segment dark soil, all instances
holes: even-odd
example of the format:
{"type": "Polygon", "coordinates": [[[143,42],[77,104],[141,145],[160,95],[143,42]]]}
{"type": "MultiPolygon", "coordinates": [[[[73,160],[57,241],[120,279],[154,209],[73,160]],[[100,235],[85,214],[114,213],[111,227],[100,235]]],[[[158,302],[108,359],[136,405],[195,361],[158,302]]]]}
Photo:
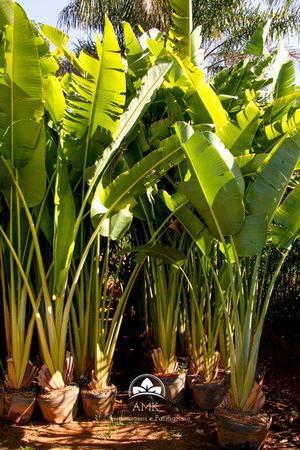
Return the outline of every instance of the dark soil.
{"type": "MultiPolygon", "coordinates": [[[[133,406],[128,401],[126,393],[120,393],[114,417],[110,420],[88,421],[81,417],[71,424],[63,426],[53,425],[46,425],[42,423],[37,411],[32,423],[26,426],[10,426],[3,423],[0,430],[0,450],[21,449],[25,450],[40,449],[106,449],[171,450],[175,449],[186,450],[194,449],[211,450],[219,448],[218,444],[213,413],[202,412],[193,405],[188,403],[181,407],[171,409],[166,406],[159,406],[157,411],[146,413],[133,411],[133,406]]],[[[265,411],[272,416],[272,427],[265,444],[265,449],[300,449],[300,359],[287,354],[282,349],[278,348],[278,352],[270,358],[265,357],[263,362],[267,368],[265,379],[266,404],[265,411]]]]}

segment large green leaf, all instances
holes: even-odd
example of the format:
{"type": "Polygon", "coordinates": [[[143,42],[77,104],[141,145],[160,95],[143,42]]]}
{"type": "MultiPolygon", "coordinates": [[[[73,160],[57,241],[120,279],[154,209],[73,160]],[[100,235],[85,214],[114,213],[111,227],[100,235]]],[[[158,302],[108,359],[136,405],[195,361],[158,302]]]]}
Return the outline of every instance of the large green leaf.
{"type": "Polygon", "coordinates": [[[26,166],[18,170],[19,178],[19,184],[29,207],[33,207],[40,204],[43,201],[46,189],[46,182],[47,178],[46,167],[46,148],[45,131],[43,127],[36,147],[32,158],[26,166]]]}
{"type": "Polygon", "coordinates": [[[202,42],[201,25],[200,25],[194,29],[191,36],[191,47],[192,45],[191,52],[191,60],[194,65],[199,68],[202,66],[204,58],[204,50],[202,47],[202,42]]]}
{"type": "Polygon", "coordinates": [[[0,94],[1,98],[0,111],[0,133],[1,145],[0,152],[13,163],[14,167],[19,168],[24,167],[32,158],[39,141],[42,125],[43,106],[42,91],[42,79],[39,58],[35,40],[35,34],[31,24],[22,8],[18,4],[5,2],[1,7],[8,13],[9,23],[5,28],[4,72],[0,72],[0,94]]]}
{"type": "Polygon", "coordinates": [[[248,188],[245,201],[246,209],[248,214],[244,226],[234,238],[239,256],[252,256],[262,251],[266,241],[268,227],[273,218],[274,214],[284,195],[300,155],[300,149],[297,143],[297,137],[293,138],[288,137],[281,140],[264,160],[263,164],[258,170],[254,179],[248,188]]]}
{"type": "Polygon", "coordinates": [[[120,48],[111,23],[106,16],[103,40],[103,44],[96,35],[97,58],[93,58],[83,52],[80,56],[79,60],[84,66],[86,73],[84,77],[76,74],[72,74],[71,91],[68,96],[68,108],[65,115],[64,122],[64,129],[67,134],[73,135],[77,138],[82,138],[85,133],[87,133],[87,140],[101,138],[111,140],[116,133],[125,102],[126,85],[125,76],[125,70],[121,55],[120,48]]]}
{"type": "Polygon", "coordinates": [[[267,155],[266,153],[260,153],[256,154],[254,153],[248,154],[249,153],[235,157],[235,160],[243,175],[246,176],[250,176],[255,174],[260,166],[261,166],[267,155]]]}
{"type": "Polygon", "coordinates": [[[178,57],[177,60],[182,69],[186,79],[190,85],[190,89],[187,94],[187,103],[189,107],[190,113],[196,124],[204,122],[215,124],[217,130],[221,127],[225,126],[228,121],[228,116],[213,88],[206,82],[204,75],[201,70],[192,64],[186,61],[182,61],[178,57]]]}
{"type": "Polygon", "coordinates": [[[165,261],[172,265],[173,267],[178,268],[182,267],[186,260],[186,256],[183,252],[176,249],[177,248],[163,246],[157,247],[148,245],[144,245],[129,250],[132,252],[142,256],[150,256],[150,257],[165,261]]]}
{"type": "Polygon", "coordinates": [[[244,185],[243,178],[231,154],[218,139],[213,133],[195,131],[191,126],[186,123],[180,122],[175,125],[176,132],[180,140],[187,157],[192,176],[191,180],[180,185],[187,197],[197,209],[211,231],[216,237],[221,238],[220,234],[224,236],[235,234],[242,228],[245,214],[243,200],[244,185]]]}
{"type": "MultiPolygon", "coordinates": [[[[93,218],[98,215],[100,219],[103,214],[107,214],[107,221],[102,224],[101,233],[105,235],[109,233],[111,238],[116,239],[116,224],[114,224],[114,229],[109,232],[109,226],[110,215],[115,212],[113,216],[115,222],[118,220],[124,224],[124,229],[128,228],[128,212],[132,209],[135,204],[135,197],[144,193],[154,184],[173,166],[178,164],[184,157],[181,150],[181,146],[176,136],[172,136],[164,141],[161,148],[153,151],[148,155],[134,165],[128,170],[117,177],[105,188],[102,187],[102,183],[99,184],[93,200],[91,213],[93,218]]],[[[123,229],[120,225],[118,232],[123,229]]]]}
{"type": "Polygon", "coordinates": [[[246,216],[245,221],[243,227],[240,232],[233,236],[235,247],[238,255],[243,257],[257,255],[264,247],[266,242],[267,234],[267,223],[265,214],[254,214],[246,216]]]}
{"type": "MultiPolygon", "coordinates": [[[[6,16],[4,36],[6,41],[4,52],[4,71],[0,71],[0,93],[1,97],[0,112],[0,153],[11,162],[13,168],[18,168],[19,183],[29,207],[37,205],[42,201],[46,187],[45,152],[45,134],[42,120],[43,110],[41,67],[36,42],[36,33],[22,8],[13,2],[3,2],[0,7],[2,12],[2,17],[6,16]]],[[[11,182],[3,172],[2,189],[7,189],[11,182]]]]}
{"type": "Polygon", "coordinates": [[[142,47],[134,32],[129,23],[125,22],[123,24],[124,36],[124,40],[128,65],[128,72],[133,78],[135,82],[135,87],[139,85],[139,81],[146,73],[150,66],[150,61],[148,52],[142,48],[142,47]]]}
{"type": "Polygon", "coordinates": [[[169,40],[168,42],[175,53],[179,55],[183,59],[192,56],[192,35],[191,37],[192,29],[192,0],[171,0],[170,5],[173,11],[172,14],[172,25],[169,32],[169,40]]]}
{"type": "Polygon", "coordinates": [[[188,205],[188,200],[184,194],[180,191],[172,195],[168,194],[165,190],[162,193],[162,198],[165,204],[174,215],[180,222],[183,226],[187,232],[197,245],[203,254],[207,254],[208,231],[205,225],[196,214],[188,205]]]}
{"type": "Polygon", "coordinates": [[[213,86],[218,94],[230,96],[227,101],[224,99],[222,103],[225,109],[229,112],[239,112],[244,104],[250,92],[254,94],[256,98],[263,96],[262,89],[271,83],[272,79],[268,77],[270,69],[270,65],[273,60],[273,55],[269,55],[262,58],[248,59],[244,59],[231,68],[226,68],[217,74],[212,81],[213,86]]]}
{"type": "Polygon", "coordinates": [[[280,138],[288,132],[291,136],[300,130],[300,107],[291,112],[285,113],[280,120],[278,120],[270,124],[265,127],[265,133],[268,139],[271,140],[280,138]]]}
{"type": "Polygon", "coordinates": [[[46,107],[52,119],[57,126],[63,119],[66,106],[65,98],[62,89],[60,81],[58,78],[52,75],[47,76],[49,77],[45,77],[43,81],[44,93],[46,107]]]}
{"type": "Polygon", "coordinates": [[[105,169],[120,147],[125,138],[130,134],[137,125],[141,117],[149,105],[155,94],[163,82],[166,75],[171,67],[171,63],[168,61],[162,61],[150,69],[147,74],[142,80],[141,87],[136,97],[131,101],[127,110],[121,117],[118,129],[112,144],[106,148],[101,156],[95,164],[93,177],[90,183],[93,185],[97,182],[104,169],[105,169]]]}
{"type": "Polygon", "coordinates": [[[286,61],[281,67],[277,77],[274,92],[274,98],[277,99],[294,93],[296,89],[295,82],[295,70],[293,61],[286,61]]]}
{"type": "Polygon", "coordinates": [[[259,25],[257,28],[254,32],[247,44],[245,50],[245,54],[248,54],[253,55],[258,57],[262,55],[266,52],[265,44],[267,39],[270,26],[270,21],[267,22],[267,23],[263,25],[259,25]]]}
{"type": "Polygon", "coordinates": [[[0,29],[8,24],[12,24],[13,20],[13,12],[12,14],[13,8],[13,0],[1,0],[0,9],[0,29]]]}
{"type": "Polygon", "coordinates": [[[229,120],[224,126],[218,129],[218,136],[222,141],[228,150],[230,150],[233,155],[242,155],[251,148],[252,142],[257,131],[259,125],[261,121],[260,117],[262,112],[258,106],[252,101],[247,104],[245,108],[236,115],[236,124],[229,120]]]}
{"type": "Polygon", "coordinates": [[[61,51],[67,46],[69,39],[67,35],[60,30],[50,25],[43,24],[40,28],[40,30],[45,37],[52,43],[56,46],[55,47],[61,51]]]}
{"type": "Polygon", "coordinates": [[[300,227],[300,188],[299,184],[296,188],[291,191],[276,211],[274,218],[274,223],[271,229],[271,235],[274,245],[280,249],[289,249],[295,240],[295,239],[299,237],[300,227]]]}
{"type": "Polygon", "coordinates": [[[248,188],[245,202],[246,208],[249,214],[265,214],[268,221],[272,219],[274,213],[284,194],[292,174],[296,166],[300,153],[300,149],[295,138],[286,137],[282,139],[273,149],[264,161],[263,165],[260,167],[254,180],[248,188]]]}

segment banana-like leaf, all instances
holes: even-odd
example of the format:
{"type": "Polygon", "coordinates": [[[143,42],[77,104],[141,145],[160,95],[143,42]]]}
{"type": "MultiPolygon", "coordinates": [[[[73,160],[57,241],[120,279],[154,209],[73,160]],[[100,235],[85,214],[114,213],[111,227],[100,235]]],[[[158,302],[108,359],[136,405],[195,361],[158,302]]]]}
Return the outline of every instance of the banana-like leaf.
{"type": "Polygon", "coordinates": [[[275,62],[275,69],[276,71],[276,66],[280,65],[278,72],[275,79],[273,93],[274,101],[271,106],[270,111],[270,121],[280,120],[285,113],[289,112],[290,105],[292,104],[293,99],[299,97],[299,90],[295,84],[295,69],[293,61],[290,60],[288,53],[284,49],[280,49],[275,62]]]}
{"type": "Polygon", "coordinates": [[[124,66],[121,55],[120,48],[111,23],[106,16],[103,40],[103,44],[97,35],[96,40],[97,54],[98,58],[93,58],[83,52],[78,60],[86,65],[85,69],[87,73],[85,77],[73,73],[71,83],[72,93],[69,93],[67,101],[68,107],[65,114],[64,123],[64,129],[66,133],[79,139],[87,133],[87,140],[103,138],[109,141],[114,137],[118,127],[119,122],[125,103],[126,84],[124,66]]]}
{"type": "Polygon", "coordinates": [[[39,205],[43,201],[46,189],[47,172],[46,171],[46,146],[45,131],[43,126],[41,131],[39,139],[32,158],[26,166],[18,170],[19,178],[19,184],[21,188],[26,200],[29,207],[33,207],[39,205]]]}
{"type": "Polygon", "coordinates": [[[275,212],[280,203],[289,183],[292,174],[297,164],[298,159],[300,155],[300,149],[297,143],[297,137],[293,138],[288,138],[282,139],[265,159],[262,165],[258,170],[255,178],[248,188],[245,201],[246,209],[248,213],[244,226],[234,238],[235,245],[240,256],[252,256],[262,251],[266,241],[268,227],[273,218],[275,212]]]}
{"type": "Polygon", "coordinates": [[[186,261],[186,256],[183,252],[176,249],[177,248],[163,246],[157,247],[148,245],[144,245],[131,249],[130,248],[130,252],[135,253],[142,256],[148,256],[165,261],[171,264],[173,267],[178,268],[182,267],[186,261]]]}
{"type": "Polygon", "coordinates": [[[52,43],[53,43],[58,50],[63,51],[67,45],[69,40],[69,37],[64,33],[60,30],[50,25],[43,24],[40,28],[40,30],[45,37],[52,43]]]}
{"type": "Polygon", "coordinates": [[[135,81],[135,87],[138,86],[138,82],[146,73],[150,66],[150,62],[149,55],[147,51],[143,49],[140,43],[131,27],[129,23],[125,22],[123,24],[124,36],[124,40],[128,65],[128,71],[135,81]]]}
{"type": "Polygon", "coordinates": [[[299,99],[300,97],[300,89],[298,88],[297,88],[294,93],[279,98],[273,101],[272,105],[271,106],[271,112],[272,120],[274,120],[278,119],[278,112],[284,111],[285,113],[285,106],[286,106],[290,105],[293,101],[299,99]]]}
{"type": "Polygon", "coordinates": [[[170,69],[171,65],[171,61],[162,61],[151,68],[142,80],[141,88],[136,97],[131,101],[127,110],[121,117],[117,133],[116,134],[114,140],[110,146],[105,149],[102,155],[95,164],[93,177],[90,182],[93,186],[98,180],[103,171],[119,149],[124,140],[133,130],[137,125],[139,120],[144,113],[155,94],[160,87],[164,80],[164,78],[170,69]]]}
{"type": "Polygon", "coordinates": [[[235,157],[235,160],[243,175],[246,176],[250,176],[255,174],[260,166],[261,166],[268,154],[264,153],[260,153],[256,154],[252,153],[251,154],[247,154],[235,157]]]}
{"type": "Polygon", "coordinates": [[[275,246],[280,249],[289,249],[295,240],[295,239],[299,238],[300,228],[300,186],[296,186],[288,195],[276,211],[274,218],[274,223],[271,229],[271,235],[272,241],[275,246]]]}
{"type": "Polygon", "coordinates": [[[187,96],[187,103],[189,107],[191,116],[193,117],[195,123],[211,123],[215,124],[217,130],[221,127],[225,126],[228,121],[228,116],[213,88],[206,82],[204,75],[201,70],[192,64],[186,61],[182,61],[178,57],[177,60],[183,72],[191,87],[191,88],[187,96]]]}
{"type": "Polygon", "coordinates": [[[38,143],[42,126],[43,105],[42,96],[42,79],[38,53],[35,43],[35,35],[31,24],[22,8],[13,2],[9,11],[9,20],[10,24],[5,27],[5,38],[6,42],[4,57],[4,72],[0,73],[0,93],[1,97],[0,114],[0,137],[2,144],[0,151],[6,158],[10,160],[15,168],[22,168],[29,162],[33,155],[38,143]]]}
{"type": "Polygon", "coordinates": [[[13,0],[3,0],[1,1],[0,10],[0,28],[2,28],[8,24],[10,24],[10,26],[13,22],[13,16],[12,12],[13,6],[13,0]]]}
{"type": "Polygon", "coordinates": [[[219,138],[221,139],[227,149],[235,156],[244,154],[246,150],[250,150],[251,146],[259,125],[261,121],[260,117],[262,112],[258,106],[252,101],[247,104],[245,108],[236,115],[236,120],[237,124],[235,124],[231,121],[228,121],[225,126],[219,128],[217,133],[219,138]]]}
{"type": "Polygon", "coordinates": [[[265,214],[254,214],[246,216],[245,221],[243,227],[240,232],[233,236],[235,247],[238,255],[243,257],[252,256],[258,254],[264,247],[266,243],[267,233],[267,222],[265,214]]]}
{"type": "MultiPolygon", "coordinates": [[[[119,213],[120,211],[120,221],[124,224],[124,228],[128,228],[128,221],[124,221],[124,212],[131,210],[135,204],[135,196],[145,193],[145,189],[149,189],[154,184],[172,167],[182,161],[184,156],[181,150],[181,146],[176,136],[172,136],[163,142],[163,146],[159,149],[155,150],[138,162],[128,170],[120,175],[110,184],[104,190],[100,182],[97,188],[92,204],[91,214],[93,219],[98,216],[100,219],[103,214],[107,214],[107,221],[103,225],[100,231],[103,235],[107,235],[109,228],[110,214],[115,212],[114,221],[118,220],[119,213]]],[[[109,237],[116,239],[118,237],[115,233],[109,237]]],[[[121,225],[117,231],[122,231],[121,225]]]]}
{"type": "Polygon", "coordinates": [[[265,127],[265,133],[269,141],[275,139],[282,137],[285,133],[293,134],[299,131],[300,127],[300,108],[294,110],[291,114],[290,112],[283,115],[281,119],[270,124],[265,127]]]}
{"type": "Polygon", "coordinates": [[[172,195],[169,194],[165,191],[163,191],[161,196],[165,204],[174,215],[179,221],[197,245],[203,254],[207,254],[207,249],[208,245],[209,235],[207,228],[205,225],[196,214],[188,205],[188,200],[184,194],[179,191],[172,195]]]}
{"type": "Polygon", "coordinates": [[[265,214],[268,220],[272,219],[273,215],[283,196],[287,187],[291,176],[295,168],[300,155],[300,148],[297,142],[297,138],[288,137],[282,139],[273,149],[264,161],[263,165],[260,167],[254,180],[248,188],[245,202],[246,208],[249,214],[265,214]]]}
{"type": "Polygon", "coordinates": [[[66,106],[65,98],[63,92],[59,79],[53,75],[49,75],[43,79],[44,94],[46,107],[48,112],[49,112],[52,119],[57,126],[63,119],[66,106]]]}
{"type": "Polygon", "coordinates": [[[294,93],[296,89],[295,82],[295,69],[293,61],[288,61],[283,63],[278,74],[276,81],[274,92],[274,99],[278,99],[294,93]]]}
{"type": "Polygon", "coordinates": [[[223,101],[223,107],[229,112],[239,112],[242,108],[244,104],[244,100],[249,92],[254,92],[256,97],[261,96],[261,90],[272,82],[272,79],[267,77],[273,60],[272,54],[264,57],[256,58],[252,60],[246,59],[240,62],[230,69],[225,68],[214,77],[212,84],[216,91],[220,95],[228,95],[232,97],[223,101]]]}
{"type": "MultiPolygon", "coordinates": [[[[1,6],[2,15],[6,17],[5,36],[6,44],[4,54],[4,71],[0,73],[0,93],[1,97],[0,112],[0,154],[10,161],[13,168],[19,169],[19,182],[29,207],[34,206],[42,200],[46,186],[45,153],[45,134],[42,121],[43,111],[42,79],[40,63],[36,42],[36,33],[22,8],[13,2],[4,2],[1,6]]],[[[3,188],[9,187],[9,181],[3,188]]]]}
{"type": "Polygon", "coordinates": [[[267,39],[270,26],[271,22],[269,20],[266,24],[258,26],[256,30],[254,32],[247,44],[244,52],[247,54],[253,55],[259,57],[265,53],[267,51],[265,45],[267,39]]]}
{"type": "Polygon", "coordinates": [[[180,122],[176,124],[175,129],[187,157],[192,176],[191,180],[180,185],[188,199],[195,206],[199,213],[206,223],[212,234],[218,238],[237,233],[242,227],[244,222],[245,214],[243,199],[244,191],[244,183],[243,178],[231,154],[218,139],[216,136],[209,132],[202,132],[196,131],[186,123],[180,122]]]}
{"type": "Polygon", "coordinates": [[[168,43],[171,47],[174,53],[178,54],[183,60],[187,57],[191,57],[192,53],[192,0],[171,0],[170,5],[173,11],[172,14],[172,25],[169,32],[169,38],[168,43]]]}

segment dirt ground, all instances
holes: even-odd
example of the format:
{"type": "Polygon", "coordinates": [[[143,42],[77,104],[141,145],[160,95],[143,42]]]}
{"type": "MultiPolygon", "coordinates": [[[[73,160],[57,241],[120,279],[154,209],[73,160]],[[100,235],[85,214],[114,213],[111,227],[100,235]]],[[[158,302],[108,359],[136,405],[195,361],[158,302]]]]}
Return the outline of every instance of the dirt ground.
{"type": "MultiPolygon", "coordinates": [[[[112,420],[88,421],[79,416],[77,420],[71,424],[63,426],[50,426],[42,423],[37,412],[31,424],[20,427],[1,424],[0,435],[0,450],[21,449],[25,450],[40,449],[108,449],[169,450],[178,449],[182,450],[199,449],[205,450],[218,449],[217,438],[213,414],[201,411],[188,402],[179,408],[175,409],[161,408],[159,413],[145,414],[134,412],[128,403],[126,393],[121,393],[118,398],[117,408],[112,420]]],[[[265,391],[267,399],[265,409],[272,417],[272,426],[265,445],[264,449],[295,449],[300,448],[300,359],[295,358],[288,361],[280,357],[266,361],[267,369],[265,380],[265,391]]]]}

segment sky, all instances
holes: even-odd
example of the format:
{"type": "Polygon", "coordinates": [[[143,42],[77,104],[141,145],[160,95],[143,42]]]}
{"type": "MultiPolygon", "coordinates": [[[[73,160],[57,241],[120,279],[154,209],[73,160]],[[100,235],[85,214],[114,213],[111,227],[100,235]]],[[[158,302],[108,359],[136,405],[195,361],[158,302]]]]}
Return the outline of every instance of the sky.
{"type": "MultiPolygon", "coordinates": [[[[18,3],[23,7],[27,14],[29,18],[42,23],[57,26],[57,20],[59,12],[69,3],[69,0],[18,0],[18,3]]],[[[71,41],[75,41],[75,37],[79,37],[83,34],[77,30],[72,30],[68,32],[71,41]]]]}
{"type": "Polygon", "coordinates": [[[38,21],[52,25],[56,26],[58,14],[68,2],[68,0],[45,0],[47,1],[39,0],[18,0],[18,2],[25,10],[30,19],[34,19],[38,21]]]}

